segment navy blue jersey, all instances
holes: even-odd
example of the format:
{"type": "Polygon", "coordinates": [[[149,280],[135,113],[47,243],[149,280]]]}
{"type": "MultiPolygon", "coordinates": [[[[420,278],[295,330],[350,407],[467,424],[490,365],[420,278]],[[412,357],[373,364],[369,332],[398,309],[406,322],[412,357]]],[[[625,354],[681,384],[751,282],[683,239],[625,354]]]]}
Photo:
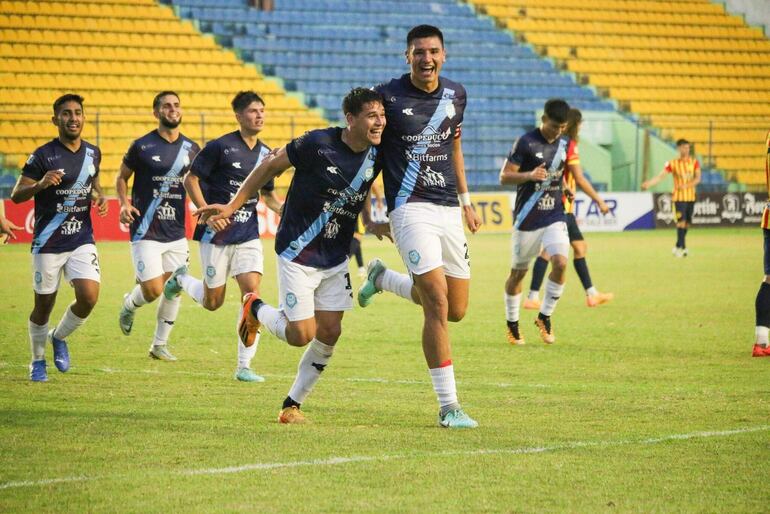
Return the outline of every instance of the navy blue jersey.
{"type": "Polygon", "coordinates": [[[456,174],[453,161],[454,138],[460,138],[462,122],[466,105],[466,92],[464,86],[443,77],[439,79],[439,86],[433,93],[427,93],[417,88],[412,84],[408,73],[374,88],[384,96],[387,122],[380,147],[383,159],[384,189],[389,212],[407,202],[426,202],[447,206],[457,206],[456,174]]]}
{"type": "Polygon", "coordinates": [[[379,170],[376,147],[372,147],[360,153],[353,152],[341,139],[342,130],[339,126],[325,129],[311,131],[289,143],[286,147],[287,155],[295,170],[284,208],[284,213],[277,230],[275,248],[277,254],[286,259],[303,265],[324,269],[334,267],[346,260],[359,213],[368,197],[369,190],[379,170]]]}
{"type": "Polygon", "coordinates": [[[22,172],[23,176],[39,181],[49,170],[61,169],[64,173],[61,182],[58,186],[51,186],[35,194],[34,201],[35,224],[32,245],[32,253],[62,253],[72,251],[81,245],[94,243],[90,214],[91,206],[91,193],[93,182],[99,171],[101,156],[99,148],[83,140],[78,152],[73,152],[58,140],[54,139],[34,151],[27,160],[22,172]]]}
{"type": "Polygon", "coordinates": [[[132,143],[123,159],[124,165],[134,172],[134,178],[131,197],[133,206],[141,212],[130,225],[131,241],[149,240],[164,242],[176,241],[185,237],[185,192],[182,182],[183,175],[187,172],[191,162],[200,149],[196,143],[181,134],[174,143],[170,143],[159,134],[156,129],[132,143]]]}
{"type": "MultiPolygon", "coordinates": [[[[245,143],[238,130],[210,142],[201,150],[193,161],[190,171],[200,179],[201,188],[205,201],[209,204],[217,203],[226,204],[234,197],[242,183],[249,174],[265,157],[271,150],[259,140],[252,150],[245,143]]],[[[204,225],[196,225],[194,240],[219,245],[237,244],[259,238],[259,229],[256,209],[259,195],[249,200],[232,215],[228,227],[218,233],[204,225]]],[[[275,188],[272,179],[263,189],[271,191],[275,188]]]]}
{"type": "Polygon", "coordinates": [[[569,141],[568,137],[561,137],[549,144],[538,128],[521,136],[513,145],[508,161],[519,166],[519,172],[530,172],[543,163],[547,171],[547,178],[541,182],[528,181],[518,185],[514,213],[514,227],[519,230],[526,231],[536,230],[554,223],[566,220],[562,197],[562,181],[569,141]]]}

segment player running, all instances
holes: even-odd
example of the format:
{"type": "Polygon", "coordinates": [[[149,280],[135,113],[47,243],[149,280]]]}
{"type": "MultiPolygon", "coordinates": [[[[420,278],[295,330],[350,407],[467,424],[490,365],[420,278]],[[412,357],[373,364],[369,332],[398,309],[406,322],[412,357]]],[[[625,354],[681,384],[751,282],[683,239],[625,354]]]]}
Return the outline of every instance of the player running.
{"type": "Polygon", "coordinates": [[[566,129],[569,110],[569,105],[562,99],[549,99],[545,105],[540,127],[525,134],[515,142],[507,161],[501,170],[500,179],[502,185],[517,184],[517,192],[514,213],[514,229],[512,235],[512,262],[510,274],[505,285],[505,301],[509,343],[514,344],[524,344],[524,339],[520,332],[519,320],[522,284],[530,260],[539,253],[541,246],[550,257],[552,270],[546,283],[545,296],[535,323],[544,342],[549,345],[556,341],[551,322],[551,316],[564,289],[569,243],[563,201],[562,185],[569,139],[562,135],[566,129]]]}
{"type": "Polygon", "coordinates": [[[448,332],[448,321],[459,322],[467,311],[470,279],[469,253],[462,223],[463,213],[469,230],[476,233],[481,222],[471,206],[465,175],[461,138],[461,130],[466,101],[464,86],[439,75],[446,58],[442,31],[430,25],[421,25],[411,29],[406,38],[406,56],[411,72],[374,88],[383,95],[388,123],[382,139],[384,187],[391,230],[401,257],[411,275],[402,274],[387,269],[380,259],[369,262],[367,279],[359,290],[358,301],[363,308],[369,304],[376,293],[385,290],[422,306],[424,317],[422,336],[423,351],[440,407],[439,425],[450,428],[474,428],[479,424],[463,411],[458,400],[448,332]]]}
{"type": "Polygon", "coordinates": [[[305,423],[305,417],[300,408],[329,362],[342,331],[341,323],[344,312],[353,306],[351,281],[348,266],[348,252],[359,213],[363,210],[368,228],[380,238],[388,233],[386,224],[372,224],[370,218],[369,189],[378,172],[377,151],[386,122],[381,95],[369,89],[355,88],[345,98],[342,105],[348,126],[344,129],[337,127],[311,131],[278,150],[274,158],[265,161],[249,175],[233,199],[226,205],[210,205],[197,211],[205,220],[211,213],[219,213],[208,219],[208,223],[224,221],[269,181],[294,165],[295,170],[285,203],[284,214],[277,230],[275,246],[279,278],[279,309],[264,303],[255,291],[245,294],[239,330],[243,341],[258,337],[260,326],[292,346],[309,346],[301,358],[295,380],[278,415],[280,423],[305,423]]]}
{"type": "MultiPolygon", "coordinates": [[[[761,226],[764,238],[764,270],[765,276],[757,294],[755,302],[756,325],[755,330],[755,343],[752,354],[755,357],[770,357],[770,345],[768,339],[768,334],[770,330],[770,201],[765,206],[762,217],[761,226]]],[[[766,140],[766,184],[770,194],[770,131],[766,140]]]]}
{"type": "Polygon", "coordinates": [[[672,254],[677,257],[686,257],[688,253],[685,241],[687,231],[692,222],[696,197],[696,188],[701,180],[701,169],[698,160],[690,157],[691,145],[687,140],[681,139],[676,142],[679,158],[668,161],[661,173],[649,180],[642,183],[640,188],[647,190],[658,183],[668,174],[672,174],[674,182],[672,197],[674,204],[677,232],[676,246],[672,250],[672,254]]]}
{"type": "MultiPolygon", "coordinates": [[[[566,168],[564,174],[565,193],[563,199],[566,215],[566,222],[569,239],[573,252],[573,264],[586,293],[586,303],[589,308],[604,304],[612,300],[614,296],[612,293],[601,293],[593,285],[586,260],[587,246],[574,214],[574,197],[577,185],[596,203],[602,215],[608,213],[610,209],[583,174],[578,153],[579,130],[582,123],[582,112],[578,109],[572,107],[569,111],[567,126],[565,134],[570,140],[567,151],[566,168]]],[[[524,309],[539,310],[541,305],[539,298],[539,290],[545,276],[550,256],[543,250],[534,263],[530,289],[528,297],[521,303],[524,309]]]]}
{"type": "MultiPolygon", "coordinates": [[[[263,270],[263,254],[256,210],[260,195],[256,195],[234,212],[232,219],[212,221],[195,228],[194,239],[200,242],[200,258],[204,277],[202,281],[187,274],[187,267],[183,266],[174,271],[165,284],[164,293],[167,299],[174,299],[183,289],[198,303],[208,310],[216,310],[224,304],[227,276],[234,277],[243,295],[251,291],[258,294],[263,270]]],[[[265,104],[261,97],[252,91],[237,93],[231,103],[240,128],[206,144],[193,161],[183,183],[190,199],[199,209],[210,203],[226,203],[237,192],[244,179],[271,151],[258,137],[264,126],[265,104]]],[[[247,341],[239,337],[236,379],[245,382],[261,382],[265,379],[257,374],[249,367],[258,347],[258,336],[247,341]]],[[[274,193],[274,185],[272,181],[262,184],[261,193],[266,205],[275,212],[280,212],[282,205],[274,193]]]]}
{"type": "Polygon", "coordinates": [[[185,265],[189,259],[189,249],[185,234],[185,192],[181,180],[200,148],[196,143],[180,133],[182,114],[179,96],[174,91],[164,91],[154,96],[153,111],[159,127],[133,142],[124,157],[116,182],[116,189],[120,205],[120,222],[130,225],[131,251],[137,284],[125,297],[119,316],[120,329],[126,336],[131,333],[136,309],[159,298],[156,329],[149,351],[149,357],[165,361],[177,361],[167,348],[167,342],[179,311],[180,297],[167,298],[162,295],[164,284],[174,270],[185,265]],[[134,175],[130,201],[128,197],[128,181],[134,175]]]}
{"type": "Polygon", "coordinates": [[[58,127],[58,137],[35,150],[28,159],[11,195],[12,202],[19,203],[34,198],[35,223],[31,250],[32,254],[34,305],[28,325],[32,356],[29,379],[40,382],[47,381],[45,347],[48,340],[52,342],[55,367],[61,372],[66,372],[71,367],[66,338],[85,322],[98,300],[100,281],[100,273],[97,250],[94,242],[90,213],[93,202],[100,216],[107,216],[107,205],[99,181],[99,170],[101,155],[99,148],[80,138],[85,121],[82,96],[67,93],[54,101],[52,122],[58,127]],[[55,329],[49,331],[48,323],[56,298],[62,272],[74,289],[76,300],[69,305],[55,329]]]}

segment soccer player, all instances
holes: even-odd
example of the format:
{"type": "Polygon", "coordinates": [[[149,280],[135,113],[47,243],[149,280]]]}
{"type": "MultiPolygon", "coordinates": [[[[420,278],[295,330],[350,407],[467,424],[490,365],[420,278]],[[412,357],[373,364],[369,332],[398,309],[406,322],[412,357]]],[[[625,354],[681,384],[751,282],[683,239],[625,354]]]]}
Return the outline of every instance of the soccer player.
{"type": "MultiPolygon", "coordinates": [[[[164,286],[164,296],[172,300],[182,289],[207,310],[216,310],[224,304],[227,276],[235,277],[242,296],[251,291],[258,294],[263,270],[263,254],[256,211],[259,195],[249,200],[233,214],[232,219],[212,221],[196,227],[194,239],[200,242],[200,257],[204,277],[203,281],[188,275],[186,266],[182,266],[173,272],[164,286]]],[[[271,151],[258,137],[264,126],[265,104],[262,98],[253,91],[241,91],[233,99],[231,104],[240,128],[206,144],[193,161],[183,183],[189,197],[198,209],[210,203],[226,203],[237,192],[244,179],[271,151]]],[[[258,346],[258,336],[247,341],[238,337],[238,360],[235,379],[246,382],[261,382],[265,379],[249,368],[258,346]]],[[[262,198],[271,210],[280,213],[282,204],[274,193],[274,185],[271,180],[261,187],[262,198]]]]}
{"type": "Polygon", "coordinates": [[[275,242],[279,279],[279,309],[262,302],[257,292],[245,294],[239,330],[244,341],[257,337],[261,326],[291,346],[308,346],[300,361],[296,377],[278,415],[280,423],[304,423],[306,418],[300,408],[329,362],[342,331],[341,323],[344,312],[353,307],[352,290],[348,268],[348,251],[359,213],[363,210],[368,228],[380,238],[388,233],[387,224],[371,224],[370,214],[369,189],[378,171],[378,146],[386,123],[382,95],[369,89],[355,88],[342,101],[347,124],[345,129],[337,127],[311,131],[280,148],[272,159],[265,161],[250,174],[228,205],[210,205],[197,211],[205,220],[211,213],[218,213],[207,222],[226,220],[265,184],[290,167],[295,168],[275,242]]]}
{"type": "Polygon", "coordinates": [[[685,241],[687,231],[692,222],[692,219],[696,197],[696,188],[701,180],[701,169],[698,160],[690,157],[691,145],[686,139],[680,139],[676,142],[679,158],[667,162],[661,173],[649,180],[642,183],[641,187],[644,191],[657,184],[668,174],[672,174],[674,182],[672,197],[674,204],[677,232],[676,246],[672,250],[672,254],[677,257],[686,257],[688,253],[685,241]]]}
{"type": "Polygon", "coordinates": [[[440,408],[438,425],[450,428],[474,428],[479,424],[464,412],[458,400],[448,330],[448,321],[459,322],[465,315],[468,303],[470,276],[469,253],[462,222],[463,213],[469,230],[476,233],[481,221],[472,208],[466,180],[461,139],[461,130],[466,101],[464,86],[439,75],[446,58],[442,31],[433,26],[421,25],[411,29],[406,38],[406,59],[411,72],[374,88],[383,95],[388,123],[382,138],[384,187],[391,229],[398,251],[410,274],[401,274],[389,269],[378,258],[368,263],[368,277],[358,292],[358,302],[363,308],[369,304],[376,293],[385,290],[422,306],[424,317],[422,336],[423,351],[440,408]]]}
{"type": "MultiPolygon", "coordinates": [[[[364,264],[362,252],[362,240],[366,232],[366,228],[362,218],[364,217],[360,215],[351,242],[348,256],[356,258],[355,259],[358,270],[358,274],[359,278],[365,278],[367,274],[367,270],[364,264]]],[[[381,207],[382,197],[381,192],[377,185],[377,181],[371,185],[371,198],[374,198],[377,205],[378,211],[381,207]]]]}
{"type": "MultiPolygon", "coordinates": [[[[770,345],[768,339],[768,334],[770,330],[770,201],[765,206],[762,217],[761,226],[764,238],[764,270],[765,276],[757,294],[755,302],[756,325],[755,330],[755,343],[752,354],[755,357],[770,357],[770,345]]],[[[770,131],[766,139],[766,184],[770,194],[770,131]]]]}
{"type": "Polygon", "coordinates": [[[542,339],[547,345],[556,342],[551,322],[551,316],[564,289],[569,243],[563,201],[562,185],[569,139],[562,136],[566,129],[569,110],[569,105],[562,99],[549,99],[545,105],[540,127],[525,134],[515,142],[506,162],[501,170],[500,179],[502,185],[517,184],[517,192],[514,213],[514,229],[512,235],[512,262],[510,274],[505,285],[505,301],[509,343],[514,344],[525,344],[520,332],[519,320],[522,284],[530,260],[540,252],[541,246],[550,257],[552,270],[546,283],[545,296],[535,323],[542,339]]]}
{"type": "Polygon", "coordinates": [[[23,228],[17,225],[10,220],[5,217],[4,207],[4,203],[0,201],[0,243],[6,243],[8,238],[18,239],[14,231],[22,230],[23,228]]]}
{"type": "MultiPolygon", "coordinates": [[[[604,304],[612,300],[614,295],[610,293],[601,293],[593,285],[586,260],[587,245],[577,223],[574,213],[574,196],[577,185],[596,203],[603,215],[609,212],[609,208],[584,175],[581,168],[578,151],[579,130],[582,123],[582,114],[579,109],[571,108],[568,115],[568,120],[565,135],[570,138],[567,154],[567,162],[564,177],[565,193],[563,197],[568,235],[573,252],[573,264],[586,293],[586,303],[589,308],[604,304]]],[[[544,279],[550,256],[543,250],[533,264],[533,270],[529,294],[522,304],[524,309],[539,310],[541,303],[539,299],[539,290],[544,279]]]]}
{"type": "Polygon", "coordinates": [[[136,310],[159,297],[155,335],[149,350],[149,357],[165,361],[177,361],[167,348],[167,342],[179,311],[180,299],[178,295],[169,299],[162,295],[165,282],[175,270],[189,262],[189,250],[185,234],[185,192],[181,180],[200,148],[196,143],[180,133],[179,125],[182,121],[182,111],[178,94],[172,91],[164,91],[154,96],[153,111],[159,127],[133,142],[124,157],[116,182],[116,189],[120,205],[120,222],[130,225],[131,251],[137,284],[125,297],[119,316],[119,325],[123,334],[130,335],[136,310]],[[128,197],[128,181],[134,175],[130,201],[128,197]]]}
{"type": "Polygon", "coordinates": [[[74,94],[65,94],[54,101],[52,122],[58,128],[58,137],[35,150],[28,159],[11,195],[12,202],[19,203],[34,198],[35,224],[31,248],[33,273],[34,307],[30,316],[28,325],[32,356],[30,380],[42,382],[47,381],[45,353],[46,342],[50,340],[53,346],[54,364],[61,373],[69,370],[70,360],[66,338],[85,322],[98,300],[100,281],[98,255],[93,236],[90,213],[93,202],[101,216],[107,216],[107,206],[99,181],[100,149],[80,138],[85,121],[82,96],[74,94]],[[69,305],[55,329],[49,331],[48,323],[56,298],[62,272],[74,289],[76,300],[69,305]]]}

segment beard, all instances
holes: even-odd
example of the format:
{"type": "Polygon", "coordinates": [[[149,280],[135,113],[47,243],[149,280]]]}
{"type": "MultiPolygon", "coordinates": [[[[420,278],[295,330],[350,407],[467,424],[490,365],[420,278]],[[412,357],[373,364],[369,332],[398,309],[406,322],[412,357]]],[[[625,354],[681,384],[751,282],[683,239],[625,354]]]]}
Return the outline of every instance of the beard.
{"type": "Polygon", "coordinates": [[[172,121],[166,118],[162,117],[160,117],[160,124],[164,127],[170,129],[174,129],[178,127],[181,123],[182,119],[181,115],[177,121],[172,121]]]}

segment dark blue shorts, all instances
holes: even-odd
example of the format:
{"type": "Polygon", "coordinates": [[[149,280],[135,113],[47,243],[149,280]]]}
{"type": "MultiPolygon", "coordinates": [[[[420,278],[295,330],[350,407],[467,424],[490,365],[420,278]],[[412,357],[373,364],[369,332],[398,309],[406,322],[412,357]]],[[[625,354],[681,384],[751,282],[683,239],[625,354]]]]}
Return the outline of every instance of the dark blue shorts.
{"type": "Polygon", "coordinates": [[[585,240],[580,230],[575,217],[573,213],[566,213],[566,225],[567,225],[569,241],[571,242],[576,241],[580,241],[585,240]]]}
{"type": "Polygon", "coordinates": [[[674,211],[676,222],[684,221],[688,224],[691,224],[694,210],[694,206],[695,202],[680,202],[678,201],[674,203],[674,211]]]}
{"type": "Polygon", "coordinates": [[[764,271],[765,275],[770,275],[770,229],[763,229],[764,243],[764,271]]]}

